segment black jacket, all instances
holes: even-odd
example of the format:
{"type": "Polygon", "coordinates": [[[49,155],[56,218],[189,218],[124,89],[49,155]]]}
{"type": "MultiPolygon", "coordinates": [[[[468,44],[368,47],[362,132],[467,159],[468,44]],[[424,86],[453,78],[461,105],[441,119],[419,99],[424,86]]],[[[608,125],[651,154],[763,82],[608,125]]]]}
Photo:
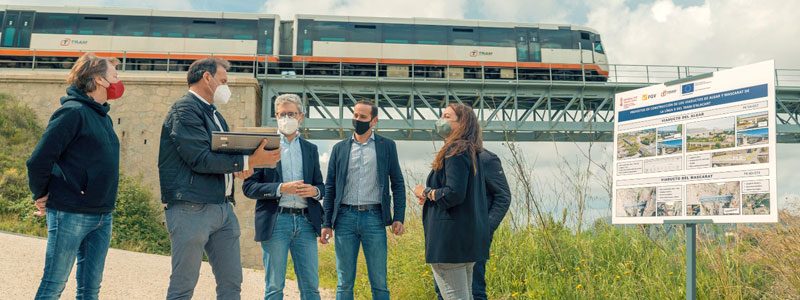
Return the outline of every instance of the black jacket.
{"type": "Polygon", "coordinates": [[[481,165],[486,186],[486,195],[488,203],[489,221],[490,233],[493,233],[499,226],[507,212],[510,206],[511,198],[510,189],[500,159],[493,153],[485,149],[478,155],[481,165]]]}
{"type": "Polygon", "coordinates": [[[423,207],[423,223],[425,236],[426,263],[461,263],[474,262],[488,259],[489,253],[489,236],[488,211],[483,174],[479,162],[477,175],[473,170],[473,163],[469,154],[465,152],[445,159],[443,168],[438,171],[431,171],[427,179],[427,186],[435,189],[435,195],[436,201],[426,201],[423,207]]]}
{"type": "MultiPolygon", "coordinates": [[[[185,201],[197,203],[221,203],[225,201],[225,181],[224,174],[242,171],[244,166],[244,156],[216,153],[211,151],[211,131],[218,131],[213,118],[214,107],[205,103],[191,93],[187,93],[172,106],[167,115],[162,127],[158,160],[159,176],[162,202],[185,201]]],[[[216,113],[224,130],[229,131],[228,126],[221,114],[216,113]]]]}
{"type": "Polygon", "coordinates": [[[85,93],[72,85],[67,90],[67,95],[61,98],[61,107],[54,112],[44,133],[27,162],[29,185],[35,200],[49,194],[46,207],[69,212],[82,213],[107,213],[113,211],[117,194],[119,175],[119,141],[113,129],[113,122],[107,114],[110,108],[107,103],[102,105],[96,102],[85,93]]]}
{"type": "MultiPolygon", "coordinates": [[[[375,134],[375,145],[377,164],[377,181],[380,185],[382,216],[385,227],[396,221],[404,222],[406,199],[406,193],[403,175],[399,163],[396,145],[394,141],[375,134]]],[[[343,197],[347,179],[352,143],[352,137],[337,143],[333,148],[329,162],[325,187],[324,216],[323,227],[335,228],[336,217],[343,197]]]]}
{"type": "MultiPolygon", "coordinates": [[[[280,198],[277,194],[279,185],[283,182],[281,162],[274,168],[262,168],[256,169],[253,175],[243,182],[243,192],[248,198],[257,199],[255,214],[255,241],[265,241],[271,238],[278,212],[278,205],[280,198]]],[[[320,193],[320,200],[324,196],[325,188],[319,162],[319,156],[317,146],[297,136],[299,139],[303,162],[303,181],[316,187],[320,193]]],[[[322,211],[321,202],[313,198],[306,198],[308,211],[307,218],[314,228],[317,236],[321,233],[322,211]]]]}

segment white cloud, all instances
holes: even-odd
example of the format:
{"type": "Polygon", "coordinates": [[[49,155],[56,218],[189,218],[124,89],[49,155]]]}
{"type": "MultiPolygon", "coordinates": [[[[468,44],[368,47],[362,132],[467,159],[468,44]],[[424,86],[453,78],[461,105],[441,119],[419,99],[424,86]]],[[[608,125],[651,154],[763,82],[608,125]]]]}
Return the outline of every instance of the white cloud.
{"type": "Polygon", "coordinates": [[[509,1],[481,1],[476,3],[476,8],[483,18],[498,21],[510,21],[540,23],[569,23],[570,18],[577,12],[582,10],[583,2],[576,0],[539,0],[535,1],[527,0],[511,0],[509,1]]]}
{"type": "Polygon", "coordinates": [[[295,14],[318,14],[360,16],[401,17],[425,17],[448,18],[463,18],[466,7],[466,0],[446,0],[440,1],[418,0],[396,1],[358,0],[268,0],[264,5],[262,11],[266,13],[273,13],[278,14],[283,18],[293,19],[295,14]]]}
{"type": "Polygon", "coordinates": [[[791,25],[796,17],[796,11],[800,10],[800,2],[787,0],[766,2],[739,0],[726,1],[708,0],[699,5],[682,7],[669,0],[659,0],[652,3],[643,3],[630,9],[623,0],[612,0],[601,3],[593,2],[587,17],[587,25],[598,30],[602,34],[611,63],[636,64],[661,64],[719,66],[736,66],[775,58],[777,66],[783,68],[800,67],[800,56],[795,55],[800,42],[796,37],[800,32],[797,27],[791,25]]]}

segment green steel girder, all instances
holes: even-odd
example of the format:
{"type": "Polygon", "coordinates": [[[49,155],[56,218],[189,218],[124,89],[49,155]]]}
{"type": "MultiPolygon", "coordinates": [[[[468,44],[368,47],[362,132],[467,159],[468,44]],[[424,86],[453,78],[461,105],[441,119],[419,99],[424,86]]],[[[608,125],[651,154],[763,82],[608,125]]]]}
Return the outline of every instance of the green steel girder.
{"type": "MultiPolygon", "coordinates": [[[[382,134],[397,140],[430,140],[434,122],[449,103],[460,103],[473,105],[484,129],[484,139],[488,141],[613,141],[614,94],[650,85],[645,83],[581,82],[534,81],[522,82],[512,80],[495,82],[477,81],[415,81],[372,78],[321,77],[317,78],[276,76],[262,79],[261,126],[276,126],[273,116],[273,100],[278,94],[295,93],[302,97],[307,112],[304,133],[310,139],[339,139],[349,135],[352,127],[349,121],[354,103],[363,98],[374,100],[380,108],[378,131],[382,134]]],[[[786,87],[778,86],[776,95],[778,128],[778,143],[800,143],[800,87],[786,87]]]]}

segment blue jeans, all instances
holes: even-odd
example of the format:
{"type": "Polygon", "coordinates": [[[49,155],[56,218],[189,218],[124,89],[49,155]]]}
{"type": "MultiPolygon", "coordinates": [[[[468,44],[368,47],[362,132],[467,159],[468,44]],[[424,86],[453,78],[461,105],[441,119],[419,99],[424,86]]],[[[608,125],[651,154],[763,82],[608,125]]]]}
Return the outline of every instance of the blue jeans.
{"type": "Polygon", "coordinates": [[[335,245],[336,262],[338,279],[336,299],[341,300],[349,300],[354,298],[353,291],[356,273],[357,259],[360,246],[363,246],[364,255],[366,260],[367,269],[372,292],[372,299],[378,300],[389,299],[390,295],[387,285],[387,239],[385,226],[380,210],[358,211],[349,207],[342,206],[338,213],[334,237],[335,245]]]}
{"type": "Polygon", "coordinates": [[[302,299],[320,299],[319,288],[317,235],[312,225],[304,215],[299,215],[279,213],[270,239],[261,243],[264,261],[266,282],[265,299],[283,299],[283,290],[285,286],[285,281],[288,253],[291,252],[295,272],[302,299]]]}
{"type": "Polygon", "coordinates": [[[106,255],[109,247],[112,229],[112,213],[94,214],[71,213],[48,208],[47,215],[48,236],[44,272],[35,299],[59,299],[77,257],[77,270],[76,274],[77,286],[77,299],[98,299],[106,255]]]}

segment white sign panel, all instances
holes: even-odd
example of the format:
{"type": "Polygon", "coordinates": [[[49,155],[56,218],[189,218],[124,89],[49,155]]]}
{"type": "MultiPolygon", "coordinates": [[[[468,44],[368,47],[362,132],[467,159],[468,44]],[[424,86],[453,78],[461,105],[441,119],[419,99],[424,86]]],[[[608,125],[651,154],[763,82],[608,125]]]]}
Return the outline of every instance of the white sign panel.
{"type": "Polygon", "coordinates": [[[769,61],[716,72],[711,76],[701,76],[691,81],[668,86],[661,84],[615,95],[614,182],[612,224],[625,224],[662,223],[666,220],[711,220],[715,223],[744,223],[777,222],[776,171],[776,133],[774,61],[769,61]]]}

